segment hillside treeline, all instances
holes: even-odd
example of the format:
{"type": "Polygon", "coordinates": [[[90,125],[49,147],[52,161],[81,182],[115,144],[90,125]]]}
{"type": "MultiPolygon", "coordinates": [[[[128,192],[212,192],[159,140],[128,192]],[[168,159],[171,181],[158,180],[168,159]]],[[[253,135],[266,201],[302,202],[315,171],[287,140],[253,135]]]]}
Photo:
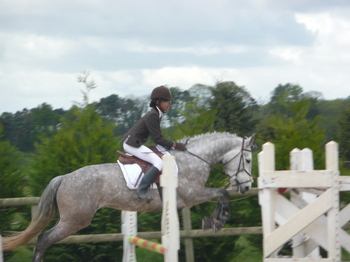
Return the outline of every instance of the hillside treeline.
{"type": "MultiPolygon", "coordinates": [[[[197,84],[187,90],[176,87],[170,87],[174,100],[170,109],[163,120],[163,135],[169,139],[174,140],[207,132],[226,131],[245,137],[255,133],[257,148],[254,155],[253,174],[257,177],[257,168],[256,153],[260,151],[260,146],[268,140],[276,145],[276,169],[289,169],[289,152],[295,148],[310,148],[314,151],[315,169],[324,169],[324,144],[331,140],[337,141],[340,147],[341,169],[347,172],[346,165],[350,160],[350,97],[334,100],[324,100],[319,92],[304,92],[301,86],[288,83],[278,85],[271,93],[270,100],[265,104],[259,104],[245,88],[233,82],[219,82],[212,86],[197,84]]],[[[44,103],[35,108],[22,110],[15,113],[2,113],[0,117],[0,197],[40,196],[47,184],[53,177],[67,173],[86,165],[112,162],[116,162],[118,156],[115,151],[121,149],[120,137],[149,109],[149,97],[124,98],[114,94],[93,103],[89,103],[88,94],[95,86],[85,79],[82,83],[85,89],[82,103],[74,104],[69,110],[53,109],[49,104],[44,103]]],[[[249,254],[254,260],[254,254],[261,259],[261,236],[236,236],[238,237],[204,238],[194,240],[196,261],[241,261],[241,257],[249,254]]],[[[48,250],[45,256],[46,261],[122,261],[122,243],[86,243],[88,244],[55,245],[48,250]]],[[[251,197],[232,203],[232,216],[226,227],[249,226],[261,226],[260,213],[257,197],[251,197]]],[[[97,213],[91,225],[79,233],[83,234],[120,232],[120,211],[116,210],[101,209],[97,213]]],[[[10,230],[22,230],[29,224],[30,212],[27,206],[0,210],[0,233],[10,230]]],[[[139,231],[153,231],[160,230],[160,214],[140,213],[139,218],[139,231]]],[[[191,208],[193,228],[201,228],[201,219],[211,213],[214,207],[214,203],[207,203],[191,208]]],[[[5,261],[30,261],[32,253],[31,247],[26,246],[5,254],[5,261]]],[[[213,172],[207,186],[218,186],[227,183],[226,178],[213,172]]],[[[162,258],[155,254],[141,253],[150,260],[162,262],[162,258]]],[[[180,261],[185,261],[184,248],[180,252],[180,261]]]]}

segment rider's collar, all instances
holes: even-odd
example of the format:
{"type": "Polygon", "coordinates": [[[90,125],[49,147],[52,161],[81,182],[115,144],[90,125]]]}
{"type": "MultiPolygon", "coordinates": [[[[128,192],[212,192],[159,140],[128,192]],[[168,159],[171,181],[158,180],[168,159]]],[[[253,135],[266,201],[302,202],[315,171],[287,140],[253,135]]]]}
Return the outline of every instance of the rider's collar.
{"type": "Polygon", "coordinates": [[[156,105],[156,107],[159,113],[159,118],[161,118],[163,113],[156,105]]]}

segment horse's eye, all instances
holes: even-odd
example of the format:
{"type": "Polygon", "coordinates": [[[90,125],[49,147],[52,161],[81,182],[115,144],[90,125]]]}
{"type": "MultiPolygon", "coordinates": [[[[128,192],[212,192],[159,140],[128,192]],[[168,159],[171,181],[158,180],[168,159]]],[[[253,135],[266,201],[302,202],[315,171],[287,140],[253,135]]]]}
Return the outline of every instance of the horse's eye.
{"type": "Polygon", "coordinates": [[[248,164],[252,161],[250,159],[246,159],[246,161],[248,164]]]}

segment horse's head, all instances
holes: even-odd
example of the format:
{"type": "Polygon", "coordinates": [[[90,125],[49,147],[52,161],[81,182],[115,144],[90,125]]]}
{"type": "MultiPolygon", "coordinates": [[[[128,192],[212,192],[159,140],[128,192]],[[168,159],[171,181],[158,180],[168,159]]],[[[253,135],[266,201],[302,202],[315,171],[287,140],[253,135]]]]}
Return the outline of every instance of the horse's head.
{"type": "Polygon", "coordinates": [[[222,162],[225,168],[227,174],[229,178],[233,189],[243,194],[249,190],[252,186],[253,178],[251,173],[252,157],[252,148],[255,136],[255,134],[250,137],[243,139],[241,147],[237,147],[231,150],[225,154],[222,162]]]}

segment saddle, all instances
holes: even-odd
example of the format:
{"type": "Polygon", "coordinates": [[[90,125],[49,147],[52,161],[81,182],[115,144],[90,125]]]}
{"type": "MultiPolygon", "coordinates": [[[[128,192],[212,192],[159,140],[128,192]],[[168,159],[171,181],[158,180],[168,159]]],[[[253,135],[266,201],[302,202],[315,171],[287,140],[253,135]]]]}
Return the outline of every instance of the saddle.
{"type": "MultiPolygon", "coordinates": [[[[137,183],[141,178],[142,173],[146,173],[152,166],[152,164],[136,157],[137,156],[130,155],[117,150],[117,153],[120,155],[118,159],[119,162],[125,165],[136,164],[140,165],[141,171],[138,178],[137,183]]],[[[161,158],[164,154],[158,150],[155,146],[149,146],[148,148],[150,149],[161,158]]],[[[159,173],[155,180],[154,179],[154,183],[159,183],[160,181],[160,176],[162,173],[163,172],[159,172],[159,173]]]]}

